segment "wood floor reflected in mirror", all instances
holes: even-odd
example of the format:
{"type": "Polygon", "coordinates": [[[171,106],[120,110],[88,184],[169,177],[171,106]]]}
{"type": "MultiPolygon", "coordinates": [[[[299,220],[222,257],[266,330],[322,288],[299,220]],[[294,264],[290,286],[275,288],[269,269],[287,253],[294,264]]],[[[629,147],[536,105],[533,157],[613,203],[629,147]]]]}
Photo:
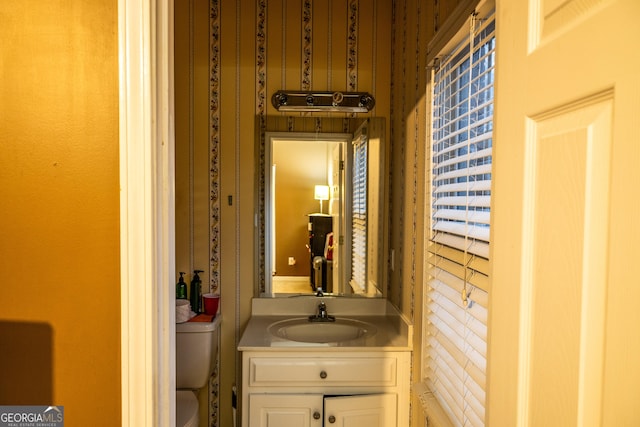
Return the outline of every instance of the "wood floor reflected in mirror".
{"type": "Polygon", "coordinates": [[[275,294],[284,293],[311,293],[312,290],[309,276],[272,276],[272,281],[273,291],[275,294]]]}

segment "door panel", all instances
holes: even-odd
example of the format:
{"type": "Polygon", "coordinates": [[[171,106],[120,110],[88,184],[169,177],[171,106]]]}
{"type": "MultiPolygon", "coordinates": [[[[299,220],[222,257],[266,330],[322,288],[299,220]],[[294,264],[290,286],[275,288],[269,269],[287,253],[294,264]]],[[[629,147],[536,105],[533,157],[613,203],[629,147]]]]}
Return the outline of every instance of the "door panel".
{"type": "Polygon", "coordinates": [[[397,400],[395,394],[379,394],[375,395],[370,395],[329,397],[325,398],[325,426],[338,427],[387,427],[397,425],[397,400]]]}
{"type": "Polygon", "coordinates": [[[576,103],[531,119],[528,143],[534,145],[527,150],[531,155],[525,160],[527,169],[533,170],[525,181],[524,199],[531,204],[526,209],[532,217],[532,237],[525,242],[523,262],[531,265],[531,280],[522,281],[523,291],[531,296],[525,300],[529,317],[523,317],[523,334],[531,338],[522,342],[522,351],[528,353],[530,358],[523,367],[529,378],[523,378],[529,385],[530,418],[532,425],[544,425],[549,418],[562,425],[582,424],[581,419],[599,415],[592,412],[598,408],[602,383],[602,356],[606,275],[606,260],[609,188],[612,103],[610,99],[597,98],[576,103]]]}
{"type": "Polygon", "coordinates": [[[251,427],[322,427],[322,395],[298,395],[252,394],[249,397],[249,418],[251,427]]]}

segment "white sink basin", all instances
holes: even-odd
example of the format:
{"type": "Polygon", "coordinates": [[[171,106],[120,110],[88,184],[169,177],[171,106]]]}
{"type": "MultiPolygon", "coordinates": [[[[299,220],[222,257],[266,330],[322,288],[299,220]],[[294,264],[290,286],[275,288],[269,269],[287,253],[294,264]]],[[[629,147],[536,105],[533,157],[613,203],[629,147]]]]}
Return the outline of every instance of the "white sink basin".
{"type": "Polygon", "coordinates": [[[351,319],[338,318],[333,322],[312,322],[307,318],[295,318],[282,321],[276,322],[269,326],[268,331],[274,336],[297,342],[316,343],[328,343],[350,341],[369,337],[374,335],[377,332],[376,327],[368,323],[351,319]]]}

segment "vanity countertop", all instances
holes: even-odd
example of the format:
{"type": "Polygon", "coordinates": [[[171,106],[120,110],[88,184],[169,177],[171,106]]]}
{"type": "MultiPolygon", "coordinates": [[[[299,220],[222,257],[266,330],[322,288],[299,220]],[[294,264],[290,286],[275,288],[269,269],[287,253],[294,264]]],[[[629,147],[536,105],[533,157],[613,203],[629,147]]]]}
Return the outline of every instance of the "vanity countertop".
{"type": "Polygon", "coordinates": [[[263,351],[268,350],[281,351],[286,349],[298,351],[369,351],[373,350],[394,351],[411,351],[413,327],[389,302],[383,299],[368,299],[333,297],[304,297],[296,298],[254,298],[252,306],[252,315],[245,329],[238,346],[239,351],[263,351]],[[329,314],[337,319],[350,319],[368,323],[376,327],[376,333],[371,336],[354,340],[329,343],[313,343],[293,341],[273,335],[269,332],[269,328],[273,323],[295,318],[304,318],[316,313],[317,306],[321,301],[325,303],[329,314]]]}

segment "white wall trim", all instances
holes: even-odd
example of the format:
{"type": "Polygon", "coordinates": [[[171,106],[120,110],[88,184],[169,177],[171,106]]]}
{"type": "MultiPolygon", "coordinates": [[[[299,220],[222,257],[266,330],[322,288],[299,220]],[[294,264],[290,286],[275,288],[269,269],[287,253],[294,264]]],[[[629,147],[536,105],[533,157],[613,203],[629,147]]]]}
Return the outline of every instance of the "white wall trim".
{"type": "Polygon", "coordinates": [[[156,0],[118,0],[120,140],[120,186],[121,306],[121,364],[122,426],[142,427],[175,426],[175,321],[173,279],[175,275],[174,175],[173,22],[173,3],[156,0]]]}

